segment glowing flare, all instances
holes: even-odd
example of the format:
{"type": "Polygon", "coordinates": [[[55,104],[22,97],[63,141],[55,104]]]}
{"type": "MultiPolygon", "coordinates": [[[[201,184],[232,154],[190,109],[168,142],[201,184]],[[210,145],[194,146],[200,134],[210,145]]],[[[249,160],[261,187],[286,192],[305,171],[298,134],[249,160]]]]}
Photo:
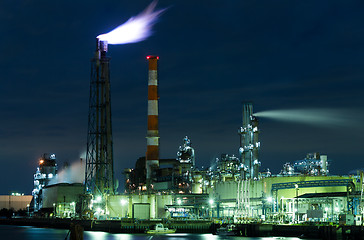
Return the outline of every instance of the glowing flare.
{"type": "Polygon", "coordinates": [[[155,6],[156,8],[157,1],[153,1],[144,11],[137,16],[131,18],[126,22],[108,33],[99,35],[97,38],[101,41],[106,41],[110,44],[122,44],[133,43],[145,40],[147,38],[151,35],[151,29],[153,25],[156,21],[158,17],[165,9],[154,11],[155,6]]]}

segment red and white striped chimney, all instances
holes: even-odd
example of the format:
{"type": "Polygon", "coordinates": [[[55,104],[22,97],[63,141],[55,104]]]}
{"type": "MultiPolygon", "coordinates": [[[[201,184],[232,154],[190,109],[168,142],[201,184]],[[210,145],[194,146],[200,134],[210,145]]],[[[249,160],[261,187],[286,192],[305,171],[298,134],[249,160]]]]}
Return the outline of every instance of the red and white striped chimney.
{"type": "Polygon", "coordinates": [[[147,56],[149,63],[149,69],[148,92],[148,121],[147,138],[146,167],[146,176],[147,184],[150,184],[152,176],[152,170],[159,167],[159,142],[158,119],[158,81],[157,62],[159,58],[158,56],[147,56]]]}

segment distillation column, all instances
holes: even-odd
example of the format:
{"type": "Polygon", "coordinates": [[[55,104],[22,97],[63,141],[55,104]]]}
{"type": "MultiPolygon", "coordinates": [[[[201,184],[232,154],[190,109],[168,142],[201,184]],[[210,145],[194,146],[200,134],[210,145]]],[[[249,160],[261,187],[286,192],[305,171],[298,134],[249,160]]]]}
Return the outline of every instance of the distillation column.
{"type": "Polygon", "coordinates": [[[111,118],[111,107],[109,65],[110,58],[106,56],[108,44],[106,41],[100,41],[97,39],[96,49],[94,58],[91,61],[91,77],[90,92],[89,107],[88,128],[85,175],[85,193],[96,195],[114,194],[114,182],[113,159],[112,123],[111,118]]]}
{"type": "Polygon", "coordinates": [[[258,126],[258,120],[253,114],[253,106],[251,102],[244,102],[243,105],[243,111],[242,120],[243,126],[239,129],[240,141],[240,149],[239,149],[241,168],[241,179],[258,179],[259,169],[260,163],[258,159],[259,150],[260,146],[260,142],[258,140],[258,133],[259,135],[258,126]]]}
{"type": "Polygon", "coordinates": [[[147,188],[149,189],[152,182],[153,174],[153,170],[159,167],[159,141],[158,118],[158,77],[157,64],[159,57],[157,56],[147,56],[149,63],[149,68],[148,91],[148,119],[147,138],[146,167],[146,178],[147,188]]]}

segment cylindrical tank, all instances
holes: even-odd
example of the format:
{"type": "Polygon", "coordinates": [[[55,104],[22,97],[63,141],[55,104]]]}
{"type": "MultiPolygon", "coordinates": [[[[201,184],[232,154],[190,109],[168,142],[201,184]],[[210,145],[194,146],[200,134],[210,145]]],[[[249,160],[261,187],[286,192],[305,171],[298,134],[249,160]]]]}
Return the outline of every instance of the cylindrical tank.
{"type": "Polygon", "coordinates": [[[202,184],[204,184],[203,182],[202,175],[198,174],[194,174],[193,176],[192,191],[193,194],[201,194],[202,192],[202,184]]]}
{"type": "Polygon", "coordinates": [[[328,172],[327,165],[327,155],[321,155],[320,158],[321,161],[322,175],[327,175],[327,170],[328,172]]]}

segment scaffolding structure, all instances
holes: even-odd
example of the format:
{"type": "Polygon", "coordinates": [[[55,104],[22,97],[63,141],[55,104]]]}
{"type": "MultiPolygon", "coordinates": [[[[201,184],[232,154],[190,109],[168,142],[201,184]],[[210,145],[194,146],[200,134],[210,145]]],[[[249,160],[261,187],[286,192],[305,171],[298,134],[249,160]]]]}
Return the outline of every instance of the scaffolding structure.
{"type": "Polygon", "coordinates": [[[97,44],[94,58],[91,61],[91,79],[89,105],[88,128],[86,157],[85,180],[85,193],[99,196],[103,196],[109,194],[114,194],[114,181],[113,158],[112,124],[111,117],[110,77],[109,68],[109,64],[110,58],[106,56],[107,50],[107,41],[99,41],[97,38],[97,44]]]}

